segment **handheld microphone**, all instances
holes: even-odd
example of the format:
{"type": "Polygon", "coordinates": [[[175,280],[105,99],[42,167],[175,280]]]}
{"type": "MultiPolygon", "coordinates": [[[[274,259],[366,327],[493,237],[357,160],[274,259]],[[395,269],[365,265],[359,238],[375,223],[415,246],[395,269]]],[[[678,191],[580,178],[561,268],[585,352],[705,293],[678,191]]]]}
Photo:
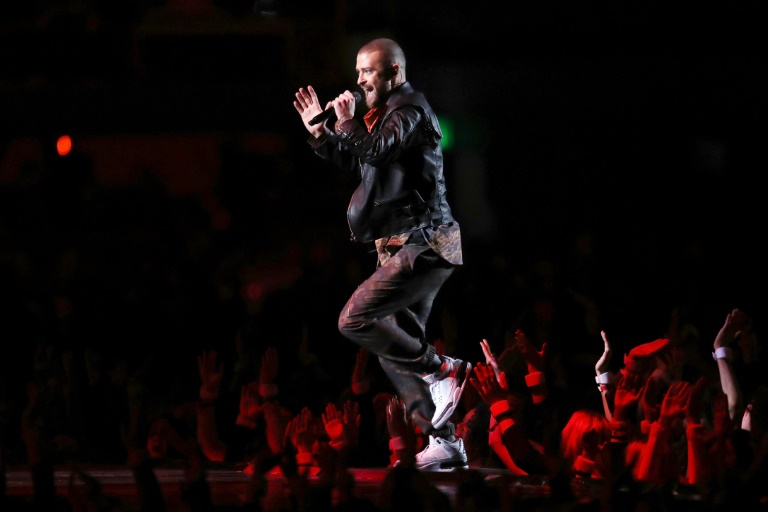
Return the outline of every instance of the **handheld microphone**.
{"type": "MultiPolygon", "coordinates": [[[[315,125],[328,119],[335,118],[335,109],[331,106],[310,120],[308,124],[311,125],[315,125]]],[[[362,98],[360,92],[354,92],[353,95],[356,103],[361,101],[362,98]]]]}

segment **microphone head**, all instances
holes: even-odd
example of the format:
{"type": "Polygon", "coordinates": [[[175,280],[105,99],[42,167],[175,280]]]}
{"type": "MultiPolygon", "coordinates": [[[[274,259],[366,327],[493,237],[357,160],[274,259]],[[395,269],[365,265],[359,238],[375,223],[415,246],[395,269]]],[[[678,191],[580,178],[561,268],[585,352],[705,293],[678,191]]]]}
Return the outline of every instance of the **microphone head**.
{"type": "Polygon", "coordinates": [[[354,92],[353,95],[356,103],[361,102],[362,98],[361,94],[358,92],[354,92]]]}

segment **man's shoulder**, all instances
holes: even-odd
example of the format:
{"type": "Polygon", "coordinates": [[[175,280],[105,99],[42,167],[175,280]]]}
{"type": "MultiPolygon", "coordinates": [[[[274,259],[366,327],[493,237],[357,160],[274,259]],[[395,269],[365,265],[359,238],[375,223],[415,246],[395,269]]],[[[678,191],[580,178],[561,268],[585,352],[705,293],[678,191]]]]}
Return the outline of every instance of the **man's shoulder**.
{"type": "Polygon", "coordinates": [[[423,92],[414,89],[409,82],[405,82],[395,89],[394,89],[387,103],[391,110],[403,106],[412,105],[419,106],[425,109],[431,109],[431,108],[423,92]]]}
{"type": "Polygon", "coordinates": [[[425,96],[421,91],[414,90],[409,82],[405,82],[396,89],[397,93],[390,97],[387,103],[388,111],[384,116],[388,116],[395,111],[401,111],[404,109],[410,109],[423,119],[425,119],[428,125],[438,138],[442,138],[442,133],[435,113],[425,96]]]}

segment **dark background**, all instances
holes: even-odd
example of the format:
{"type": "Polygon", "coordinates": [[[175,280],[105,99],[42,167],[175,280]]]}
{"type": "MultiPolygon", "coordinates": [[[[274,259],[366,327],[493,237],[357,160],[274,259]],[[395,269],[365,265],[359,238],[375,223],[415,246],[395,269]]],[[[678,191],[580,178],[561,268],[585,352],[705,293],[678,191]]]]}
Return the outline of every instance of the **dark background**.
{"type": "MultiPolygon", "coordinates": [[[[233,338],[241,331],[256,352],[268,345],[280,345],[286,375],[305,339],[326,368],[330,392],[346,384],[356,349],[337,337],[335,320],[347,296],[374,265],[374,255],[348,241],[344,213],[355,182],[316,159],[304,142],[307,135],[291,102],[298,87],[314,84],[324,101],[355,85],[354,62],[358,46],[376,36],[394,37],[406,51],[408,80],[426,93],[453,142],[446,150],[446,171],[451,202],[464,231],[465,264],[446,286],[436,305],[431,336],[446,340],[452,352],[471,360],[483,360],[478,343],[486,337],[499,352],[510,329],[520,326],[536,343],[549,342],[577,381],[588,384],[602,345],[598,330],[605,329],[620,354],[636,344],[667,335],[674,317],[706,355],[726,314],[735,306],[749,313],[759,334],[765,305],[763,182],[767,75],[763,46],[766,7],[761,2],[457,2],[158,1],[14,2],[4,7],[0,23],[0,232],[3,340],[7,374],[26,376],[35,347],[42,343],[124,360],[138,368],[148,356],[179,363],[188,382],[196,380],[195,354],[213,346],[234,359],[233,338]],[[174,158],[171,147],[189,148],[201,133],[217,142],[210,187],[192,188],[188,154],[174,158]],[[110,154],[110,143],[141,140],[151,136],[170,158],[123,173],[129,154],[110,154]],[[66,132],[74,138],[74,152],[62,159],[53,152],[55,138],[66,132]],[[20,143],[37,149],[18,159],[20,143]]],[[[170,379],[168,369],[153,370],[170,379]]]]}

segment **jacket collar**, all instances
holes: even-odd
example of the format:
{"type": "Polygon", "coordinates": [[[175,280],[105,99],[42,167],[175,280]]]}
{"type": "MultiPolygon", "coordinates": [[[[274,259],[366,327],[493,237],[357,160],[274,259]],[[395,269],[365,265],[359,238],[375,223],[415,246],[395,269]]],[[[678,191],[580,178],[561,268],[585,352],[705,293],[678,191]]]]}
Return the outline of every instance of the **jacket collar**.
{"type": "Polygon", "coordinates": [[[406,81],[391,90],[387,99],[386,103],[388,112],[395,107],[399,106],[402,98],[414,92],[413,88],[408,81],[406,81]]]}

